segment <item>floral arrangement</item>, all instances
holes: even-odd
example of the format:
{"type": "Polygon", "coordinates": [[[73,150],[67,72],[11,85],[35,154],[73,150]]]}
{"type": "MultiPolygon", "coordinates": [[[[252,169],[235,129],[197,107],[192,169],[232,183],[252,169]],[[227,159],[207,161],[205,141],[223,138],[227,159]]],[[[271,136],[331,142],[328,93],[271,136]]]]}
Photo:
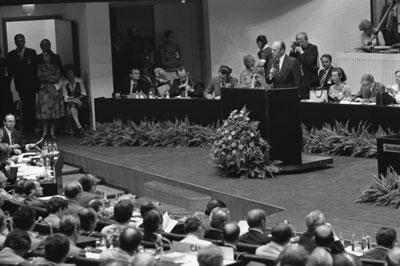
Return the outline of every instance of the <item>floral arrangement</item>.
{"type": "Polygon", "coordinates": [[[373,203],[378,206],[391,206],[398,209],[400,206],[400,178],[399,174],[395,172],[393,168],[388,168],[386,176],[381,175],[377,176],[373,176],[372,180],[368,187],[362,190],[362,194],[358,197],[357,202],[368,202],[373,203]]]}
{"type": "Polygon", "coordinates": [[[270,148],[267,142],[261,137],[258,127],[259,122],[250,121],[249,114],[245,106],[240,111],[236,110],[232,111],[228,119],[224,121],[222,126],[218,128],[216,134],[211,150],[211,157],[221,171],[228,176],[239,176],[246,175],[250,178],[257,178],[264,179],[267,175],[272,176],[280,170],[277,166],[278,162],[266,162],[265,158],[270,148]]]}

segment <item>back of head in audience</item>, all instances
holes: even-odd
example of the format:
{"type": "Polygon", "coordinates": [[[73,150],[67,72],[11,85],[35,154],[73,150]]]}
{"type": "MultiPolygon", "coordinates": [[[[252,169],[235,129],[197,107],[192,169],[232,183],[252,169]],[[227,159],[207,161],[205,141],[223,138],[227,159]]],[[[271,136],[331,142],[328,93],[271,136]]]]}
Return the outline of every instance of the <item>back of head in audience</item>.
{"type": "Polygon", "coordinates": [[[124,228],[120,234],[119,243],[119,247],[123,250],[127,252],[132,255],[132,254],[136,253],[139,245],[142,239],[142,235],[141,231],[137,228],[135,227],[129,226],[124,228]]]}
{"type": "Polygon", "coordinates": [[[77,238],[80,227],[80,221],[78,217],[74,215],[67,215],[63,216],[59,224],[59,232],[67,236],[68,237],[72,238],[75,240],[77,240],[73,238],[77,238]]]}
{"type": "Polygon", "coordinates": [[[186,234],[193,234],[201,238],[204,236],[204,225],[202,224],[202,220],[197,216],[194,215],[187,218],[184,223],[184,229],[186,234]]]}
{"type": "Polygon", "coordinates": [[[146,214],[145,213],[151,210],[156,210],[157,208],[154,202],[153,201],[149,201],[144,204],[140,206],[140,213],[142,217],[146,214]]]}
{"type": "Polygon", "coordinates": [[[65,196],[69,199],[78,200],[82,191],[82,186],[77,182],[73,182],[69,183],[65,186],[64,191],[65,196]]]}
{"type": "Polygon", "coordinates": [[[362,265],[359,259],[349,254],[344,252],[345,253],[341,253],[333,255],[333,266],[360,266],[362,265]]]}
{"type": "Polygon", "coordinates": [[[29,181],[25,181],[23,191],[24,189],[24,194],[27,196],[34,196],[39,197],[43,196],[43,191],[41,186],[39,182],[37,181],[27,180],[29,181]]]}
{"type": "Polygon", "coordinates": [[[119,200],[114,207],[114,219],[120,224],[124,224],[129,222],[133,212],[134,208],[133,204],[128,200],[119,200]]]}
{"type": "Polygon", "coordinates": [[[150,233],[155,233],[160,231],[161,229],[162,222],[162,218],[159,212],[155,210],[150,210],[145,214],[143,218],[143,222],[144,230],[145,234],[150,233]]]}
{"type": "Polygon", "coordinates": [[[266,224],[266,214],[264,210],[260,209],[252,209],[254,210],[250,210],[247,214],[247,221],[249,228],[260,228],[264,229],[266,224]]]}
{"type": "Polygon", "coordinates": [[[240,230],[240,229],[237,223],[235,222],[230,222],[226,224],[225,224],[222,230],[222,234],[224,242],[233,244],[237,244],[238,240],[239,240],[240,230]]]}
{"type": "Polygon", "coordinates": [[[223,264],[223,255],[221,249],[217,247],[213,246],[208,248],[203,249],[198,252],[197,259],[199,266],[222,266],[223,264]]]}
{"type": "Polygon", "coordinates": [[[132,265],[139,266],[153,266],[157,265],[157,261],[155,259],[151,254],[147,253],[140,253],[136,255],[132,263],[132,265]]]}
{"type": "MultiPolygon", "coordinates": [[[[53,214],[62,214],[65,209],[66,209],[68,205],[65,199],[62,198],[57,196],[53,196],[48,202],[47,207],[49,213],[53,214]]],[[[60,216],[62,215],[58,215],[60,216]]]]}
{"type": "Polygon", "coordinates": [[[288,245],[281,253],[277,259],[277,261],[276,265],[279,266],[305,266],[308,258],[308,252],[302,246],[298,245],[288,245]]]}
{"type": "Polygon", "coordinates": [[[20,179],[22,180],[19,180],[16,184],[14,188],[14,193],[17,195],[21,195],[21,197],[24,193],[24,187],[25,179],[20,179]]]}
{"type": "Polygon", "coordinates": [[[94,177],[90,174],[86,174],[82,176],[81,176],[79,180],[80,185],[81,183],[82,189],[83,191],[88,192],[95,192],[95,185],[96,185],[94,177]]]}
{"type": "Polygon", "coordinates": [[[205,210],[205,213],[208,217],[209,216],[212,210],[217,207],[221,207],[222,208],[226,207],[225,203],[219,200],[213,199],[208,202],[205,210]]]}
{"type": "Polygon", "coordinates": [[[332,266],[333,264],[333,260],[330,254],[325,249],[317,247],[318,248],[315,248],[308,259],[306,266],[332,266]]]}
{"type": "Polygon", "coordinates": [[[31,247],[31,240],[27,232],[22,230],[17,229],[12,231],[11,231],[7,236],[4,243],[4,247],[7,247],[13,250],[17,254],[23,257],[30,249],[31,247]]]}
{"type": "Polygon", "coordinates": [[[83,208],[78,212],[78,216],[80,220],[80,223],[81,229],[87,232],[93,231],[98,221],[97,214],[92,208],[83,208]]]}
{"type": "Polygon", "coordinates": [[[396,266],[400,265],[400,248],[395,248],[391,250],[390,250],[387,255],[385,261],[386,259],[387,266],[396,266]]]}
{"type": "Polygon", "coordinates": [[[317,246],[321,247],[330,248],[334,241],[334,235],[331,227],[326,225],[322,225],[318,227],[317,227],[315,231],[314,239],[317,246]]]}
{"type": "Polygon", "coordinates": [[[324,224],[326,222],[324,214],[320,211],[318,210],[317,210],[310,212],[306,217],[306,222],[307,230],[311,232],[314,232],[317,227],[324,224]]]}
{"type": "Polygon", "coordinates": [[[44,257],[48,260],[57,263],[63,262],[67,256],[69,252],[70,247],[70,243],[67,237],[62,234],[58,233],[50,235],[45,239],[44,244],[44,248],[45,252],[44,257]]]}
{"type": "Polygon", "coordinates": [[[17,210],[13,215],[13,223],[15,227],[16,228],[27,231],[28,230],[32,230],[35,220],[35,211],[31,208],[27,206],[20,206],[17,210]]]}
{"type": "Polygon", "coordinates": [[[223,226],[230,220],[230,213],[228,209],[226,208],[222,208],[218,207],[213,209],[210,215],[210,227],[222,230],[223,226]]]}
{"type": "Polygon", "coordinates": [[[104,205],[102,200],[98,199],[92,199],[90,202],[89,200],[88,207],[93,209],[97,212],[101,211],[101,210],[104,205]]]}
{"type": "Polygon", "coordinates": [[[376,243],[380,246],[382,246],[389,249],[392,249],[395,245],[397,239],[397,235],[395,230],[393,229],[395,228],[387,227],[382,227],[380,228],[379,228],[376,234],[376,243]]]}
{"type": "Polygon", "coordinates": [[[293,234],[293,232],[291,226],[288,224],[282,222],[272,227],[271,236],[272,234],[272,241],[279,244],[283,246],[287,244],[290,240],[293,234]]]}

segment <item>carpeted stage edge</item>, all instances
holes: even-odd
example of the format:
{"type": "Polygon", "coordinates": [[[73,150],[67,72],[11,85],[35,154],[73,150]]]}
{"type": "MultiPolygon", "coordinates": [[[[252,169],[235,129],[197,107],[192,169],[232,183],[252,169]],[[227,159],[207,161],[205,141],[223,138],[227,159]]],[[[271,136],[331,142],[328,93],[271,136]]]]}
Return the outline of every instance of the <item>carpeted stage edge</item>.
{"type": "MultiPolygon", "coordinates": [[[[287,218],[295,227],[297,231],[305,231],[305,216],[310,210],[318,209],[325,213],[329,222],[333,224],[336,232],[342,232],[346,234],[350,232],[375,234],[378,227],[383,226],[390,226],[400,231],[400,214],[398,210],[390,207],[378,207],[371,204],[357,203],[355,201],[362,188],[369,184],[372,176],[377,172],[377,161],[373,159],[365,159],[345,157],[335,157],[332,167],[307,173],[280,175],[273,179],[256,180],[244,178],[234,179],[219,176],[210,157],[209,150],[198,148],[161,148],[117,147],[98,147],[84,146],[77,144],[80,140],[73,138],[61,138],[56,141],[65,153],[65,162],[80,165],[84,164],[88,160],[97,160],[96,169],[83,169],[108,179],[106,175],[111,171],[110,164],[124,166],[114,170],[114,175],[119,175],[117,179],[113,178],[114,185],[123,184],[127,180],[135,181],[124,175],[127,168],[141,173],[143,179],[158,176],[169,182],[176,182],[210,190],[209,196],[213,196],[213,192],[218,192],[222,195],[230,195],[245,199],[256,204],[261,203],[271,207],[267,223],[270,227],[275,223],[287,218]]],[[[132,191],[142,193],[141,189],[134,186],[135,182],[130,182],[128,187],[123,187],[132,191]]],[[[236,211],[241,213],[239,218],[244,214],[246,204],[236,211]]],[[[233,208],[238,206],[229,206],[228,200],[228,207],[233,208]]]]}

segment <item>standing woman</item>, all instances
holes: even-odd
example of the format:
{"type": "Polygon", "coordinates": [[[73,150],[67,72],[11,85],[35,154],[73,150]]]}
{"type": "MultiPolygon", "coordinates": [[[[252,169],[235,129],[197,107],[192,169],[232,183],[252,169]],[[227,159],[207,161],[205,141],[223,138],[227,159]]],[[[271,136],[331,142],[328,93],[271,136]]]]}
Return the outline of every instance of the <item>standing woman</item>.
{"type": "Polygon", "coordinates": [[[43,52],[43,62],[38,67],[38,78],[40,82],[40,89],[38,94],[37,107],[36,117],[41,120],[42,124],[43,133],[42,137],[46,137],[50,127],[50,136],[55,139],[55,129],[56,123],[58,119],[64,116],[64,111],[63,90],[61,89],[60,76],[60,68],[56,65],[51,63],[51,55],[47,52],[43,52]]]}
{"type": "MultiPolygon", "coordinates": [[[[74,65],[66,65],[64,68],[64,74],[66,78],[63,84],[63,90],[64,100],[66,104],[67,117],[70,118],[72,117],[79,134],[83,134],[83,129],[79,119],[79,112],[85,107],[87,100],[87,94],[86,89],[81,78],[76,77],[74,65]]],[[[67,128],[67,133],[72,134],[74,130],[69,122],[67,128]]]]}

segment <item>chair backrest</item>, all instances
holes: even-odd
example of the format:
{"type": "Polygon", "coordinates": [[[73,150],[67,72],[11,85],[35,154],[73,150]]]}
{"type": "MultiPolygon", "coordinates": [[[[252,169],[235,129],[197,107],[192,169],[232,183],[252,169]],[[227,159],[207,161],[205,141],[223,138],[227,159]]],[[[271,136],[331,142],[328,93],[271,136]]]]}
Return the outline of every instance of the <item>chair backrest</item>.
{"type": "Polygon", "coordinates": [[[259,245],[258,245],[243,243],[239,242],[236,247],[237,247],[237,251],[241,252],[245,252],[251,254],[255,254],[256,249],[261,246],[259,245]]]}
{"type": "Polygon", "coordinates": [[[74,259],[74,263],[78,266],[99,266],[100,264],[100,260],[91,259],[80,256],[76,256],[74,259]]]}
{"type": "Polygon", "coordinates": [[[382,266],[386,265],[385,261],[381,260],[370,259],[368,258],[363,258],[361,257],[360,259],[362,263],[363,266],[382,266]]]}
{"type": "Polygon", "coordinates": [[[246,262],[250,262],[252,261],[261,263],[266,265],[267,266],[274,266],[276,262],[276,259],[265,256],[260,256],[251,254],[243,253],[239,255],[238,260],[241,261],[246,262]]]}

